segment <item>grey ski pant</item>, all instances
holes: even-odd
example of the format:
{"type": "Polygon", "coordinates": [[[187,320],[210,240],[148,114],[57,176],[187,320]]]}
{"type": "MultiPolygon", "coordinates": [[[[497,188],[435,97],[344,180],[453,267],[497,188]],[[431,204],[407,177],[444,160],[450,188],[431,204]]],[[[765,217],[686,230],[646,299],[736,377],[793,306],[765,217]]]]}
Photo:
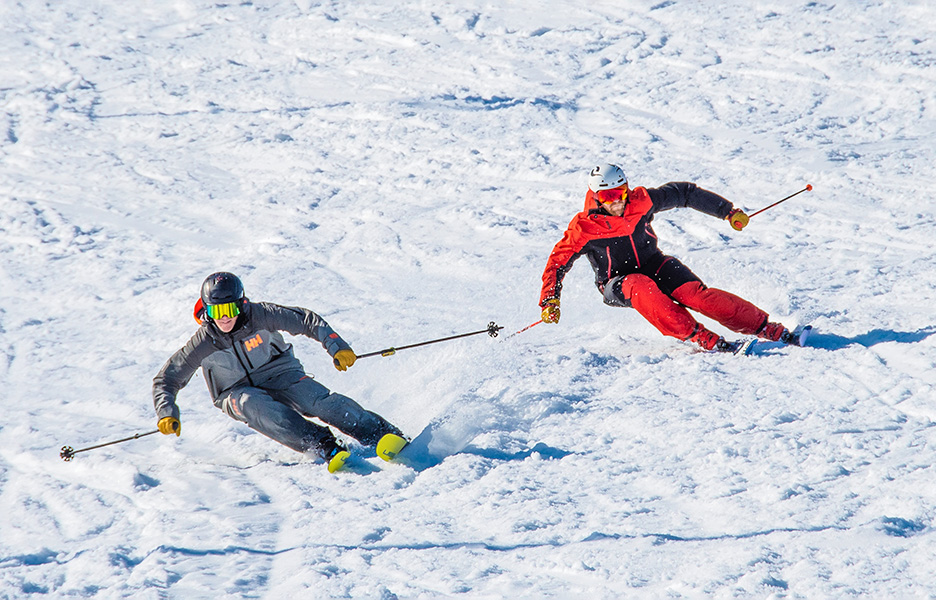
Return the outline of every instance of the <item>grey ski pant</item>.
{"type": "Polygon", "coordinates": [[[218,405],[226,414],[268,437],[294,450],[301,452],[333,448],[335,437],[329,429],[309,421],[304,417],[315,417],[366,445],[374,445],[386,432],[402,435],[400,431],[376,413],[366,410],[351,398],[333,392],[304,373],[297,381],[295,373],[287,373],[260,387],[241,385],[228,390],[219,400],[218,405]]]}

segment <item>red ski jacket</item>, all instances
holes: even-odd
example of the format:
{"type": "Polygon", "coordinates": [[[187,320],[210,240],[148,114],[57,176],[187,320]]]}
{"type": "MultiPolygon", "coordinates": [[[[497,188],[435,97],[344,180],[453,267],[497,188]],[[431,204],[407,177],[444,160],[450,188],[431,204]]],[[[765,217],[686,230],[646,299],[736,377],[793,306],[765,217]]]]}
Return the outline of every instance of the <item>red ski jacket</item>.
{"type": "Polygon", "coordinates": [[[688,207],[722,219],[726,218],[733,206],[727,199],[688,182],[670,182],[658,188],[637,187],[630,190],[624,214],[620,217],[611,216],[600,205],[590,189],[587,194],[584,209],[573,218],[561,239],[552,250],[542,277],[543,283],[539,305],[544,307],[548,300],[560,298],[563,278],[580,256],[586,255],[594,270],[596,286],[600,289],[613,277],[635,273],[653,274],[667,257],[657,248],[657,237],[650,225],[656,212],[679,207],[688,207]]]}

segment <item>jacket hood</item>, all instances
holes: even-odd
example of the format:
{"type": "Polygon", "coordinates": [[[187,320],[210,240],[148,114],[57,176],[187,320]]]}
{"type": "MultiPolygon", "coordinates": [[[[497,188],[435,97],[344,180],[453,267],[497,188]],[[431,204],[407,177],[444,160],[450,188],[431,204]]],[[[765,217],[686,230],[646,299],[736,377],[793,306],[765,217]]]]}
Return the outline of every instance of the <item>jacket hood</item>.
{"type": "Polygon", "coordinates": [[[577,214],[570,226],[597,237],[613,237],[632,234],[638,223],[652,208],[653,204],[648,192],[642,186],[630,190],[624,213],[621,217],[615,217],[606,212],[596,201],[594,192],[589,190],[586,197],[584,210],[577,214]]]}

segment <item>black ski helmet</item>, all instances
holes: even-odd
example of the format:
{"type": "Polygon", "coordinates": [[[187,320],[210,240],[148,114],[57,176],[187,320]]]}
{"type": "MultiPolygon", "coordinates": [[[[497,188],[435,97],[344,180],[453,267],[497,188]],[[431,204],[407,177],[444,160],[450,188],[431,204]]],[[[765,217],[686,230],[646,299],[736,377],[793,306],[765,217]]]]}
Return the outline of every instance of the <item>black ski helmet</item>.
{"type": "Polygon", "coordinates": [[[201,299],[204,306],[223,304],[231,302],[237,302],[243,305],[244,295],[244,288],[242,283],[238,277],[228,272],[217,272],[207,277],[203,283],[201,289],[201,299]]]}

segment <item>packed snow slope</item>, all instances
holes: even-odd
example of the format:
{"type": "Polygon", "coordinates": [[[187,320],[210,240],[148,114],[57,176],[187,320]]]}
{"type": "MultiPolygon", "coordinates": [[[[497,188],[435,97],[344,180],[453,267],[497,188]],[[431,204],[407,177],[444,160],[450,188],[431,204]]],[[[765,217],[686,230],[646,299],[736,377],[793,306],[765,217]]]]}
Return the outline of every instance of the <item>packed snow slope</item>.
{"type": "Polygon", "coordinates": [[[936,274],[936,117],[936,5],[926,0],[826,2],[552,1],[356,2],[9,0],[0,7],[0,597],[7,598],[936,598],[936,408],[936,274]],[[222,269],[241,274],[250,299],[305,306],[322,314],[359,353],[482,329],[492,320],[506,329],[495,339],[482,335],[363,360],[339,374],[317,342],[291,337],[303,364],[322,382],[384,415],[414,437],[429,428],[433,466],[418,469],[382,463],[359,447],[351,471],[338,475],[233,421],[213,407],[199,373],[181,393],[182,437],[156,435],[79,454],[68,464],[57,455],[66,443],[78,449],[155,429],[150,382],[163,363],[197,329],[190,312],[204,276],[222,269]],[[752,357],[707,354],[658,333],[633,311],[603,306],[585,260],[566,277],[561,322],[506,336],[537,320],[540,277],[550,250],[584,199],[587,169],[605,160],[622,164],[633,186],[692,180],[752,212],[812,183],[814,189],[754,218],[743,232],[687,208],[663,213],[654,222],[664,250],[686,262],[705,282],[750,299],[783,323],[815,325],[811,348],[762,345],[752,357]]]}

